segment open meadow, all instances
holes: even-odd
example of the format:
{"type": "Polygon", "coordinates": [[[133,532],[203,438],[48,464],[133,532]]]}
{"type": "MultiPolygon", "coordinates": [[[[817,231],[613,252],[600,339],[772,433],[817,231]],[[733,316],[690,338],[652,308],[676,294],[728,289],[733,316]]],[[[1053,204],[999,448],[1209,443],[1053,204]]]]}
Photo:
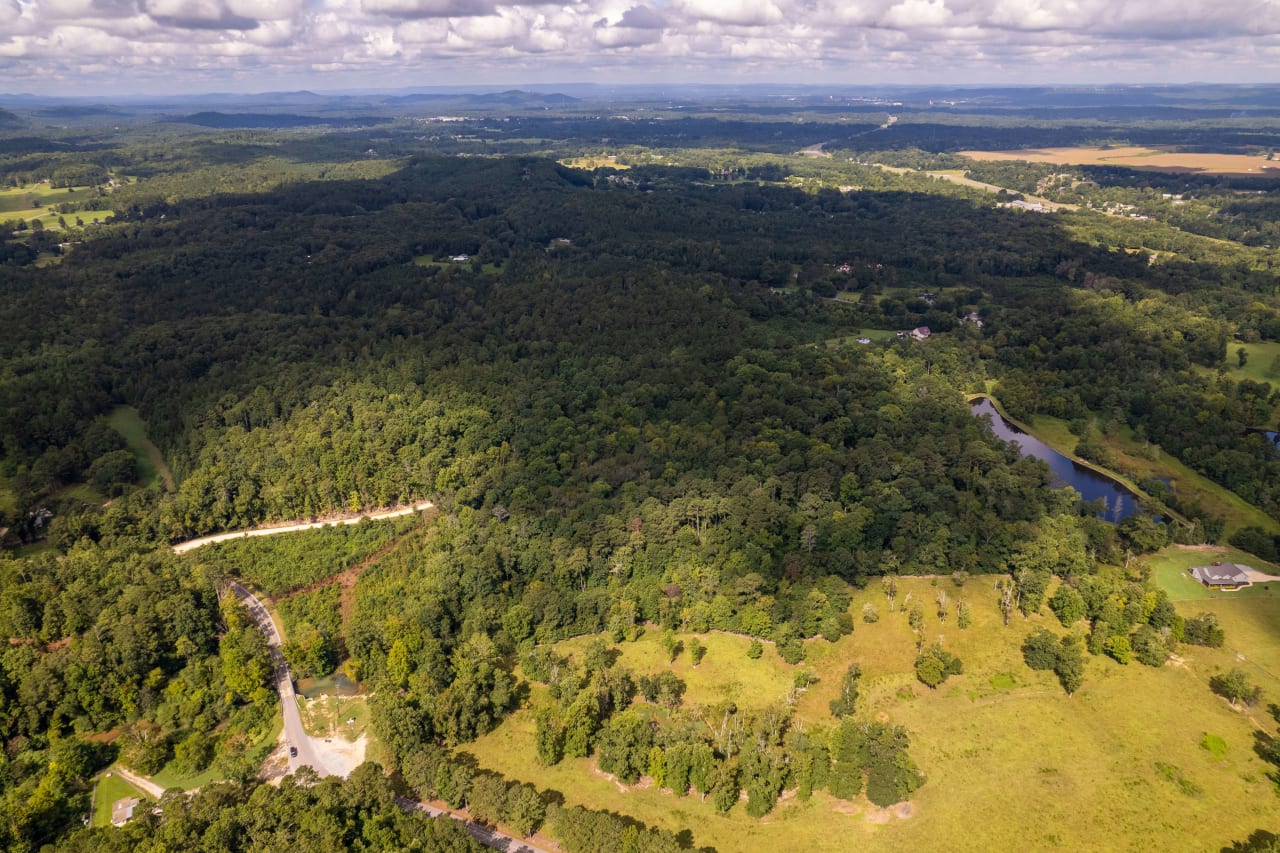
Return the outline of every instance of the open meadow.
{"type": "MultiPolygon", "coordinates": [[[[1051,675],[1026,668],[1019,648],[1024,637],[1040,624],[1065,634],[1053,615],[1020,617],[1004,628],[990,577],[974,577],[961,589],[948,579],[900,578],[897,605],[908,595],[925,606],[927,636],[961,657],[966,669],[934,691],[916,681],[913,671],[915,644],[904,612],[892,612],[878,583],[858,593],[851,606],[856,632],[835,643],[809,640],[805,663],[821,679],[796,700],[794,725],[815,729],[832,724],[827,704],[836,694],[839,676],[851,662],[862,664],[859,714],[905,725],[911,733],[911,753],[929,780],[907,806],[881,810],[864,801],[848,804],[817,792],[808,803],[786,796],[763,820],[753,820],[740,805],[722,816],[696,795],[678,798],[647,783],[626,787],[596,771],[592,759],[568,759],[550,769],[535,762],[533,711],[519,711],[493,732],[465,748],[482,766],[558,792],[570,803],[602,808],[676,831],[693,826],[693,844],[725,851],[756,849],[842,850],[847,849],[1096,849],[1123,850],[1215,848],[1273,823],[1278,803],[1266,766],[1253,752],[1255,726],[1264,725],[1262,710],[1240,714],[1208,690],[1208,677],[1231,663],[1232,652],[1183,646],[1180,662],[1156,669],[1089,656],[1083,688],[1068,698],[1051,675]],[[954,601],[962,596],[972,606],[973,625],[963,632],[954,625],[954,601]],[[953,609],[944,623],[934,613],[938,591],[946,591],[953,609]],[[1225,740],[1226,751],[1216,755],[1200,745],[1208,733],[1225,740]],[[868,625],[861,620],[864,602],[879,608],[880,621],[868,625]]],[[[747,659],[748,638],[714,632],[698,636],[710,649],[696,670],[683,652],[670,668],[688,683],[685,708],[729,698],[746,707],[760,707],[787,696],[796,670],[781,661],[769,643],[759,661],[747,659]]],[[[1228,600],[1221,611],[1229,645],[1245,644],[1267,663],[1280,654],[1276,632],[1228,600]]],[[[658,671],[666,665],[655,628],[635,642],[620,645],[620,662],[638,674],[658,671]]],[[[587,637],[558,644],[562,654],[580,650],[587,637]]],[[[533,685],[533,705],[550,701],[542,687],[533,685]]],[[[1208,608],[1196,600],[1188,614],[1208,608]]]]}
{"type": "Polygon", "coordinates": [[[1019,161],[1068,165],[1109,165],[1138,169],[1219,174],[1247,174],[1280,176],[1280,163],[1270,161],[1263,155],[1252,155],[1172,151],[1134,146],[1107,148],[1085,146],[1001,151],[959,151],[957,155],[975,160],[1006,161],[1019,161]]]}

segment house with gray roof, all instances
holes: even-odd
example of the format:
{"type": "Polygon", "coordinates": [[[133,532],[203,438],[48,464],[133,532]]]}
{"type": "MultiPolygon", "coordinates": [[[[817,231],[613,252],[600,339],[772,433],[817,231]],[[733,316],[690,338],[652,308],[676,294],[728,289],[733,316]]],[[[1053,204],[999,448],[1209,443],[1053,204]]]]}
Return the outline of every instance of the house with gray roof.
{"type": "Polygon", "coordinates": [[[1248,573],[1249,567],[1233,563],[1221,563],[1215,562],[1209,566],[1193,567],[1190,572],[1194,578],[1210,589],[1233,590],[1251,585],[1248,573]]]}

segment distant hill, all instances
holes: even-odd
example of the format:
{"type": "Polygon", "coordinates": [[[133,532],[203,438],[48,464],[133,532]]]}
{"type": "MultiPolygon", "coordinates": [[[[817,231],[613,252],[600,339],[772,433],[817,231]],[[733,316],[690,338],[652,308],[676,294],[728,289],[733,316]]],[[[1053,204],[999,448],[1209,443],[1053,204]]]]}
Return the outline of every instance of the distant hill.
{"type": "Polygon", "coordinates": [[[116,108],[96,105],[66,105],[64,106],[53,106],[41,110],[39,114],[52,118],[70,119],[109,116],[125,117],[129,114],[116,108]]]}
{"type": "Polygon", "coordinates": [[[15,128],[23,126],[22,120],[16,115],[6,110],[0,108],[0,128],[15,128]]]}
{"type": "Polygon", "coordinates": [[[313,126],[344,127],[363,126],[388,123],[391,119],[374,116],[326,117],[291,114],[246,113],[227,113],[207,111],[184,116],[167,119],[168,123],[181,123],[221,129],[242,128],[287,128],[313,126]]]}
{"type": "Polygon", "coordinates": [[[518,107],[540,107],[561,106],[578,102],[579,99],[559,93],[538,93],[519,90],[509,90],[504,92],[490,93],[417,93],[387,98],[384,103],[388,105],[434,104],[458,106],[491,107],[497,106],[518,107]]]}

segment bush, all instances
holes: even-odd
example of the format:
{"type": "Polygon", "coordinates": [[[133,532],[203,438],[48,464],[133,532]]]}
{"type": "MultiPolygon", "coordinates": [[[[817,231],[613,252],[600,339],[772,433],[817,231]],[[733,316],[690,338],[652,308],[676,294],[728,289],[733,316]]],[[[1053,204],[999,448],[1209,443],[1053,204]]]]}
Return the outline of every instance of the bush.
{"type": "Polygon", "coordinates": [[[798,639],[791,639],[778,644],[777,650],[781,658],[789,664],[795,665],[801,662],[805,657],[805,648],[803,642],[798,639]]]}
{"type": "Polygon", "coordinates": [[[1248,526],[1237,531],[1228,540],[1231,545],[1239,549],[1253,554],[1269,562],[1275,562],[1280,555],[1277,545],[1276,538],[1259,526],[1248,526]]]}
{"type": "Polygon", "coordinates": [[[1119,663],[1123,664],[1127,664],[1130,660],[1132,656],[1132,647],[1129,638],[1123,635],[1114,635],[1107,638],[1103,645],[1104,652],[1119,663]]]}
{"type": "Polygon", "coordinates": [[[1061,650],[1061,646],[1056,636],[1046,629],[1040,628],[1027,637],[1022,646],[1023,656],[1027,666],[1034,670],[1052,670],[1057,666],[1061,650]]]}
{"type": "Polygon", "coordinates": [[[1203,612],[1185,621],[1184,629],[1184,641],[1189,644],[1218,648],[1222,647],[1225,641],[1225,633],[1220,624],[1215,613],[1203,612]]]}
{"type": "Polygon", "coordinates": [[[919,680],[931,688],[935,688],[945,681],[949,676],[962,673],[963,669],[961,661],[957,657],[942,649],[940,645],[936,645],[922,651],[916,662],[916,673],[919,680]]]}

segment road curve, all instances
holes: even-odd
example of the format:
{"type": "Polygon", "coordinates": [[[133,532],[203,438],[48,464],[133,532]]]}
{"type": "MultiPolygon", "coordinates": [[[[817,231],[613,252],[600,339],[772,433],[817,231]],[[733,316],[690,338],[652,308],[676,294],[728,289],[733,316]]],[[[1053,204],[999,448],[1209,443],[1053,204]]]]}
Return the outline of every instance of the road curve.
{"type": "Polygon", "coordinates": [[[323,528],[329,526],[357,524],[366,519],[381,520],[404,516],[432,508],[434,504],[429,501],[424,501],[409,506],[322,521],[302,522],[277,526],[265,526],[211,535],[178,543],[172,546],[175,553],[182,554],[207,545],[239,538],[266,536],[323,528]]]}
{"type": "Polygon", "coordinates": [[[243,603],[251,618],[266,637],[274,668],[273,675],[283,712],[285,742],[291,748],[288,763],[288,772],[292,773],[304,766],[310,767],[322,778],[330,775],[345,776],[328,768],[314,746],[302,723],[290,671],[281,651],[282,639],[268,611],[258,598],[237,582],[230,582],[229,587],[235,597],[243,603]]]}

